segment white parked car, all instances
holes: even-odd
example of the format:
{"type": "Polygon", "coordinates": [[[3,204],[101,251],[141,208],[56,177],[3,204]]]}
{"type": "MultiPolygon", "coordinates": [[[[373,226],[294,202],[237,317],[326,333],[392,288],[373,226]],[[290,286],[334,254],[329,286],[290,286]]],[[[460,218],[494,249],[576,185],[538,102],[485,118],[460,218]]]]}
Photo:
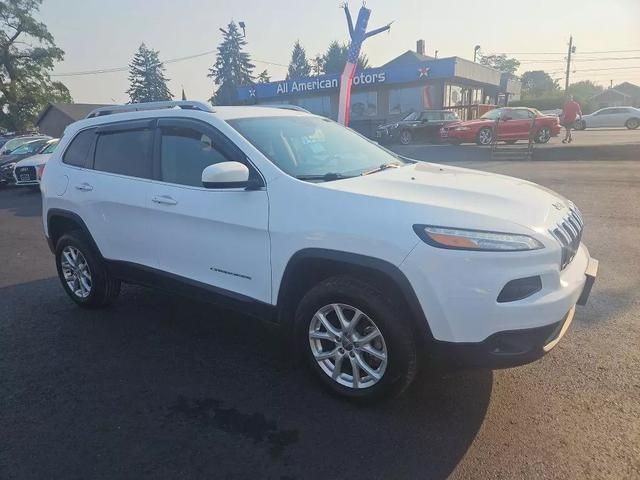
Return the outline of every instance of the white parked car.
{"type": "Polygon", "coordinates": [[[583,218],[574,203],[534,183],[494,174],[403,159],[331,120],[303,112],[263,107],[212,107],[196,101],[113,107],[71,125],[48,162],[42,182],[44,228],[64,291],[80,306],[95,308],[114,302],[122,282],[141,283],[177,293],[195,294],[224,306],[279,322],[291,336],[292,353],[298,352],[327,388],[350,398],[369,399],[400,392],[412,382],[420,363],[447,359],[458,363],[486,367],[514,366],[536,360],[556,345],[571,323],[576,305],[585,303],[595,279],[597,264],[582,243],[583,218]]]}
{"type": "Polygon", "coordinates": [[[14,167],[15,184],[21,186],[38,186],[40,183],[43,171],[48,160],[55,149],[59,141],[58,139],[51,139],[46,145],[38,154],[26,158],[17,162],[14,167]]]}
{"type": "Polygon", "coordinates": [[[577,120],[575,128],[581,130],[588,128],[609,127],[625,127],[629,129],[637,129],[640,125],[640,109],[632,107],[607,107],[587,115],[583,115],[582,120],[577,120]]]}

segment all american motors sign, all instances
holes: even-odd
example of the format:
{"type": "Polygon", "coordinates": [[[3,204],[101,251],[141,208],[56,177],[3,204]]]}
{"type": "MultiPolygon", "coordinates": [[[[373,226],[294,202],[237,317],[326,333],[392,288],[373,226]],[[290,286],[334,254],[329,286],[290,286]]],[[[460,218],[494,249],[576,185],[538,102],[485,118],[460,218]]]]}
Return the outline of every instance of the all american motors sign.
{"type": "MultiPolygon", "coordinates": [[[[338,88],[339,84],[339,80],[337,76],[334,78],[306,79],[298,81],[293,80],[289,81],[276,82],[276,95],[284,95],[292,93],[309,92],[327,89],[338,88]]],[[[386,82],[386,72],[382,71],[373,73],[361,73],[354,76],[352,85],[371,85],[386,82]]]]}

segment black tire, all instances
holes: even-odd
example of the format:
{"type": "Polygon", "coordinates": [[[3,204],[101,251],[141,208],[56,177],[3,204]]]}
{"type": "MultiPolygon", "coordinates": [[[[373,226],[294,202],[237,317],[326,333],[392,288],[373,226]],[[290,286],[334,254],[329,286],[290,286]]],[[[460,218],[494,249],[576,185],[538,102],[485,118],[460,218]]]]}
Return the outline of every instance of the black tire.
{"type": "Polygon", "coordinates": [[[58,276],[65,291],[72,300],[79,305],[86,308],[97,308],[104,307],[114,302],[120,292],[121,282],[110,275],[103,261],[95,250],[80,231],[73,231],[64,235],[57,241],[55,254],[58,276]],[[64,278],[62,262],[63,262],[63,251],[69,246],[79,251],[86,261],[91,278],[91,285],[87,296],[83,297],[79,295],[71,289],[64,278]]]}
{"type": "Polygon", "coordinates": [[[585,130],[586,128],[586,122],[583,120],[581,120],[574,123],[573,127],[576,130],[585,130]]]}
{"type": "Polygon", "coordinates": [[[485,146],[490,145],[493,141],[494,134],[492,129],[488,127],[482,127],[479,131],[476,138],[476,144],[485,146]]]}
{"type": "Polygon", "coordinates": [[[506,140],[505,143],[509,145],[513,145],[518,141],[516,140],[506,140]]]}
{"type": "Polygon", "coordinates": [[[640,125],[640,119],[636,118],[631,118],[626,121],[625,125],[629,130],[633,130],[637,129],[640,125]]]}
{"type": "Polygon", "coordinates": [[[535,143],[542,144],[549,142],[549,141],[551,137],[551,132],[549,128],[548,127],[544,127],[542,128],[536,132],[534,139],[535,143]]]}
{"type": "Polygon", "coordinates": [[[303,297],[296,311],[294,341],[299,353],[306,358],[306,362],[315,373],[316,378],[332,393],[355,401],[368,402],[398,395],[406,389],[414,379],[417,368],[417,349],[412,327],[407,320],[409,316],[402,313],[404,309],[399,302],[370,284],[354,277],[341,276],[328,279],[315,286],[303,297]],[[355,307],[361,311],[373,321],[381,334],[387,350],[387,366],[381,378],[370,387],[357,389],[339,384],[324,371],[314,357],[309,336],[309,331],[312,320],[319,310],[332,304],[344,304],[355,307]]]}
{"type": "Polygon", "coordinates": [[[400,132],[399,138],[399,142],[403,145],[408,145],[413,142],[413,137],[411,131],[407,130],[402,130],[404,131],[400,132]]]}

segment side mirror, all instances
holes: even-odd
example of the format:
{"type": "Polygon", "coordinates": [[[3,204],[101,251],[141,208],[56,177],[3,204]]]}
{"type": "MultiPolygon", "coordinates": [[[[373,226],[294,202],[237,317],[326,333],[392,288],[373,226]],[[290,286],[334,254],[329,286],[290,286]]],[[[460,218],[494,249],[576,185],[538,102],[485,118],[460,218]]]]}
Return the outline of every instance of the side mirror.
{"type": "Polygon", "coordinates": [[[249,170],[247,166],[242,163],[234,161],[227,161],[207,166],[202,173],[202,183],[205,188],[245,188],[249,186],[249,170]]]}

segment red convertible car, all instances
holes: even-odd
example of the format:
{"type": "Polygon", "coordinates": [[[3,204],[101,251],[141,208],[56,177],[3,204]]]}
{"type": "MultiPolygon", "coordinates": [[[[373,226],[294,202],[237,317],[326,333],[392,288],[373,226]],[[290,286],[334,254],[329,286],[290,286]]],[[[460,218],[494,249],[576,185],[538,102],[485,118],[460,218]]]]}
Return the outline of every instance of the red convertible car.
{"type": "Polygon", "coordinates": [[[475,142],[479,145],[488,145],[492,143],[497,130],[497,141],[504,141],[508,143],[514,143],[520,140],[528,140],[531,132],[535,143],[547,143],[552,136],[557,136],[561,129],[558,116],[547,116],[535,109],[520,107],[510,107],[491,110],[478,119],[448,124],[440,130],[441,140],[452,144],[471,143],[475,142]]]}

